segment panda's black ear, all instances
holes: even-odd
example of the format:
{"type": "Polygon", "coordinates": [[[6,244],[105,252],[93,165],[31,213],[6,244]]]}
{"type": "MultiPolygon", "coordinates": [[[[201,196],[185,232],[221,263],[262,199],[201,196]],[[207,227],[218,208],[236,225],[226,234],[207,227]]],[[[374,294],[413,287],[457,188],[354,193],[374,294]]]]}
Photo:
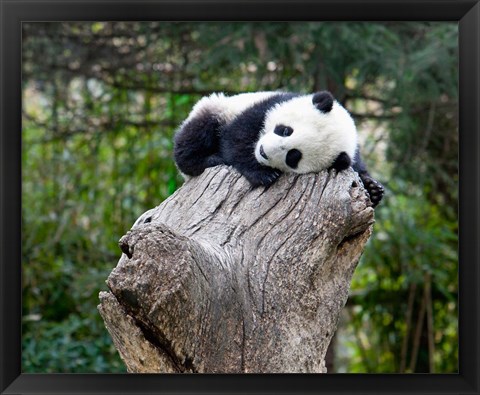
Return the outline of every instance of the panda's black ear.
{"type": "Polygon", "coordinates": [[[312,101],[316,108],[320,111],[326,113],[330,112],[333,106],[333,103],[334,99],[331,93],[327,91],[322,91],[315,93],[313,96],[312,101]]]}

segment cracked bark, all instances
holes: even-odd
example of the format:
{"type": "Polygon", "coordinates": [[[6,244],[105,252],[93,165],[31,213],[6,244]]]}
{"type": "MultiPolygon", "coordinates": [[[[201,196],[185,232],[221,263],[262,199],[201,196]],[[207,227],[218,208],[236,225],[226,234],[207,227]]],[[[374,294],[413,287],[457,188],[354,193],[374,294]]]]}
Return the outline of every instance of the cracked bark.
{"type": "Polygon", "coordinates": [[[107,281],[109,292],[101,292],[99,309],[116,347],[130,372],[220,372],[224,373],[325,372],[325,353],[335,332],[340,311],[345,304],[352,275],[371,232],[374,216],[368,197],[357,174],[351,169],[338,174],[334,171],[303,175],[283,175],[272,187],[252,189],[244,178],[230,168],[220,166],[206,170],[201,176],[192,179],[159,206],[143,214],[120,242],[123,254],[107,281]]]}

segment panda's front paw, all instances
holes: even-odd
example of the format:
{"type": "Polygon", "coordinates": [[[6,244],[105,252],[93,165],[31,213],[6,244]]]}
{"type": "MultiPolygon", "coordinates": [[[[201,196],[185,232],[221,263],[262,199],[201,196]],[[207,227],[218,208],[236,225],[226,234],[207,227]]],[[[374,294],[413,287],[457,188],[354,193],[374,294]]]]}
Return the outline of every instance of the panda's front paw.
{"type": "Polygon", "coordinates": [[[246,175],[247,178],[253,187],[263,186],[267,187],[271,186],[274,182],[278,180],[282,173],[280,170],[274,169],[268,169],[270,170],[261,171],[246,175]]]}
{"type": "Polygon", "coordinates": [[[266,183],[265,183],[262,185],[268,186],[272,185],[274,182],[278,180],[278,179],[282,174],[283,173],[279,170],[274,169],[266,178],[266,183]]]}
{"type": "Polygon", "coordinates": [[[370,175],[360,175],[362,181],[370,197],[372,203],[372,207],[376,207],[382,199],[385,191],[383,185],[377,181],[373,179],[370,175]]]}

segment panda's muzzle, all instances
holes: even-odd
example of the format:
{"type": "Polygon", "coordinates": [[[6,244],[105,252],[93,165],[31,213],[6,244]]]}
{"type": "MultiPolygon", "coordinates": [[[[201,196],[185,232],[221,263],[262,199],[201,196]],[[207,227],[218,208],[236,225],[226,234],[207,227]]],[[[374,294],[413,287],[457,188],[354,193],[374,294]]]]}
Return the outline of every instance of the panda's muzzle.
{"type": "Polygon", "coordinates": [[[260,155],[265,159],[267,160],[269,159],[265,152],[263,148],[263,145],[261,145],[259,151],[260,155]]]}

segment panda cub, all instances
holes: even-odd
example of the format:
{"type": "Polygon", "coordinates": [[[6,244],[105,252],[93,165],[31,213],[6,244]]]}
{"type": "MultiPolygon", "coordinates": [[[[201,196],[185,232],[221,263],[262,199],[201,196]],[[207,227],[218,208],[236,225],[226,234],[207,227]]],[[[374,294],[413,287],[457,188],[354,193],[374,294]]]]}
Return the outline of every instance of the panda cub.
{"type": "Polygon", "coordinates": [[[202,98],[193,108],[189,116],[181,125],[174,138],[174,157],[179,170],[186,175],[198,176],[207,168],[223,164],[233,166],[254,186],[269,186],[276,181],[283,172],[303,173],[316,172],[332,168],[340,171],[352,166],[358,173],[370,196],[373,206],[377,205],[383,197],[384,187],[371,177],[361,159],[358,147],[356,127],[349,113],[333,97],[330,92],[322,91],[314,94],[306,95],[296,93],[268,92],[247,93],[230,96],[215,94],[202,98]]]}

